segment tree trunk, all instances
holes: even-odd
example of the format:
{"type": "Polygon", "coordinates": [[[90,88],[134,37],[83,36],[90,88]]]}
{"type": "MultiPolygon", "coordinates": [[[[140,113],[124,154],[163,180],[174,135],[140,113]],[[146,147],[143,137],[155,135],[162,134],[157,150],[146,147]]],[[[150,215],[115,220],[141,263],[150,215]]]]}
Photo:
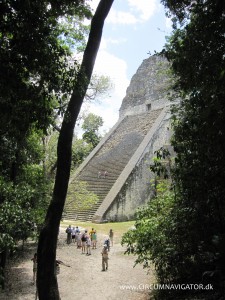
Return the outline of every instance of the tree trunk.
{"type": "Polygon", "coordinates": [[[4,291],[5,287],[5,269],[7,258],[7,252],[8,252],[6,248],[0,253],[0,286],[4,291]]]}
{"type": "Polygon", "coordinates": [[[49,206],[46,217],[44,226],[40,233],[38,247],[38,259],[37,282],[38,295],[40,300],[48,300],[52,299],[56,300],[60,299],[58,288],[57,279],[54,271],[55,267],[56,254],[58,231],[66,197],[70,173],[72,147],[72,143],[74,128],[83,100],[90,81],[101,39],[104,22],[112,5],[113,0],[101,0],[91,23],[91,28],[87,45],[84,54],[80,70],[78,74],[74,89],[65,114],[62,125],[58,141],[57,154],[57,169],[52,200],[49,206]]]}

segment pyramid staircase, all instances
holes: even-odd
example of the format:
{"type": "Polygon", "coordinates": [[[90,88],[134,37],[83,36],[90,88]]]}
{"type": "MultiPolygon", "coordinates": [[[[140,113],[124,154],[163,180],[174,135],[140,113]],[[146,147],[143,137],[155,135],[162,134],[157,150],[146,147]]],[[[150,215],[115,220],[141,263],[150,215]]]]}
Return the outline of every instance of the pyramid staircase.
{"type": "Polygon", "coordinates": [[[91,221],[95,213],[124,169],[146,135],[151,128],[157,118],[163,109],[156,110],[136,115],[125,116],[123,119],[109,136],[105,142],[89,161],[71,181],[69,188],[70,199],[73,194],[73,184],[75,184],[75,179],[87,182],[88,190],[94,193],[98,196],[98,201],[87,209],[78,209],[78,205],[76,205],[76,198],[73,202],[73,206],[68,200],[66,203],[63,218],[69,220],[91,221]],[[107,170],[107,176],[102,175],[99,179],[99,172],[103,173],[107,170]]]}

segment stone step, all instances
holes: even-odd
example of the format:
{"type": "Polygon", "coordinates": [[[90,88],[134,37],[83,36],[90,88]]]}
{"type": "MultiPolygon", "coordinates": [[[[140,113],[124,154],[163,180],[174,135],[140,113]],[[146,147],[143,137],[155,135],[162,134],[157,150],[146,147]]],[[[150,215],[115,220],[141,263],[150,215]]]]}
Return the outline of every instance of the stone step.
{"type": "MultiPolygon", "coordinates": [[[[127,116],[120,124],[102,147],[89,162],[79,174],[78,180],[84,181],[88,183],[88,190],[95,193],[99,198],[98,205],[94,206],[92,211],[82,212],[78,210],[72,212],[77,215],[77,218],[84,218],[85,213],[88,219],[92,215],[93,215],[104,199],[112,187],[142,141],[144,137],[154,122],[154,121],[159,114],[161,110],[134,116],[127,116]],[[102,177],[98,178],[98,171],[104,172],[105,170],[109,173],[106,178],[102,177]]],[[[73,183],[69,185],[72,189],[73,183]]],[[[68,206],[66,210],[69,210],[68,206]]]]}

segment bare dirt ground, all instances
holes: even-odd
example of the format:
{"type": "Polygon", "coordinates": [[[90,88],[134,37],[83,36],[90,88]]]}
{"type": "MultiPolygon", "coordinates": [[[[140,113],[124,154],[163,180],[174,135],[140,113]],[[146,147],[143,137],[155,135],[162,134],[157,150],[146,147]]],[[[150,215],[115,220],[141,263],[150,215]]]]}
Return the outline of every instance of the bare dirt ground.
{"type": "MultiPolygon", "coordinates": [[[[59,241],[57,251],[57,258],[71,267],[60,266],[60,274],[57,276],[60,294],[62,300],[99,300],[103,299],[116,300],[143,300],[152,299],[147,288],[154,280],[153,274],[147,274],[147,271],[138,265],[134,268],[134,256],[124,255],[124,249],[120,244],[120,237],[115,235],[114,244],[109,253],[109,269],[105,272],[101,272],[101,251],[105,236],[98,231],[98,238],[97,249],[92,249],[90,257],[81,253],[81,249],[78,249],[74,243],[67,245],[65,240],[66,236],[65,229],[60,229],[59,241]]],[[[0,299],[5,300],[35,300],[35,287],[32,283],[32,263],[31,259],[35,251],[36,244],[30,244],[25,246],[27,250],[23,252],[23,256],[12,262],[6,273],[7,280],[6,287],[4,292],[0,291],[0,299]]]]}

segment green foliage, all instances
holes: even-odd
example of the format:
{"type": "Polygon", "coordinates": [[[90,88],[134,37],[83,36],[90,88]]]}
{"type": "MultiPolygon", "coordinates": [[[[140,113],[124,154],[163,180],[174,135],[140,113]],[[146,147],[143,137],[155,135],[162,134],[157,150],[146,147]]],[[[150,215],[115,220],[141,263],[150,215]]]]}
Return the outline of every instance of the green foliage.
{"type": "Polygon", "coordinates": [[[148,203],[147,207],[139,208],[136,214],[136,221],[133,228],[123,235],[122,241],[122,245],[126,244],[127,248],[126,253],[137,255],[136,264],[143,264],[143,267],[150,268],[150,265],[153,261],[159,281],[164,283],[168,282],[170,278],[174,279],[176,271],[173,263],[172,256],[175,257],[176,253],[176,248],[173,243],[174,227],[174,222],[172,219],[171,212],[174,205],[174,195],[172,191],[170,191],[167,181],[163,181],[157,185],[157,196],[148,203]]]}
{"type": "Polygon", "coordinates": [[[162,176],[166,179],[169,177],[170,169],[170,154],[168,150],[162,147],[157,151],[155,151],[156,157],[153,158],[153,163],[150,167],[150,170],[154,173],[159,177],[162,176]]]}
{"type": "Polygon", "coordinates": [[[0,193],[1,197],[0,212],[0,252],[7,248],[8,250],[13,248],[18,240],[24,240],[33,235],[34,224],[39,225],[42,223],[47,203],[46,202],[47,185],[42,183],[43,179],[43,174],[38,166],[32,169],[29,167],[24,170],[24,181],[21,180],[20,184],[15,185],[9,182],[4,181],[2,177],[0,179],[0,193]],[[41,207],[42,213],[41,215],[40,209],[41,207]]]}
{"type": "Polygon", "coordinates": [[[110,77],[102,75],[100,76],[93,74],[87,92],[85,96],[85,100],[88,101],[101,97],[107,93],[113,88],[113,85],[110,79],[110,77]]]}
{"type": "Polygon", "coordinates": [[[101,127],[103,124],[103,119],[99,116],[94,115],[96,114],[90,113],[84,119],[84,121],[82,125],[82,129],[85,131],[82,137],[87,143],[91,144],[93,148],[95,148],[99,142],[101,138],[101,137],[98,132],[100,126],[101,127]]]}
{"type": "Polygon", "coordinates": [[[98,202],[98,196],[94,193],[88,190],[88,186],[87,182],[74,180],[70,185],[69,187],[67,199],[67,204],[70,208],[71,203],[76,209],[81,210],[87,210],[89,209],[98,202]]]}
{"type": "Polygon", "coordinates": [[[83,11],[79,16],[78,14],[74,15],[66,15],[62,18],[60,19],[59,26],[60,40],[63,46],[67,45],[72,49],[76,48],[77,52],[82,51],[84,50],[85,46],[85,38],[89,32],[90,28],[90,26],[84,25],[83,18],[84,20],[84,14],[87,19],[90,19],[92,15],[90,11],[87,6],[85,9],[86,11],[87,12],[83,11]]]}
{"type": "Polygon", "coordinates": [[[24,239],[31,234],[31,222],[40,225],[43,221],[46,207],[49,201],[51,181],[47,182],[46,175],[52,164],[46,162],[49,157],[45,156],[46,147],[44,136],[48,131],[50,124],[54,124],[56,117],[56,113],[60,114],[64,112],[68,96],[73,88],[76,77],[76,63],[71,57],[71,50],[83,45],[88,28],[82,25],[82,19],[91,17],[90,7],[83,1],[73,1],[69,0],[59,1],[11,1],[7,0],[0,3],[1,14],[0,19],[0,108],[0,116],[2,125],[0,129],[0,173],[1,183],[0,196],[1,240],[1,247],[7,247],[20,238],[24,239]]]}
{"type": "Polygon", "coordinates": [[[41,140],[42,132],[40,131],[31,130],[24,140],[19,143],[14,142],[14,140],[3,138],[0,148],[1,157],[0,174],[0,213],[1,251],[5,249],[12,250],[18,240],[24,240],[33,235],[34,224],[40,227],[43,222],[50,194],[49,191],[50,186],[48,181],[46,179],[43,166],[41,162],[44,156],[43,147],[41,140]]]}
{"type": "MultiPolygon", "coordinates": [[[[175,284],[202,283],[202,275],[217,257],[219,264],[221,263],[221,257],[220,252],[224,247],[224,241],[218,236],[214,236],[211,241],[211,245],[205,243],[204,237],[198,235],[198,229],[199,225],[196,216],[197,208],[187,207],[182,207],[180,198],[170,188],[170,182],[163,180],[158,183],[156,197],[150,200],[147,206],[138,209],[136,215],[136,220],[133,228],[124,234],[122,238],[122,245],[126,245],[126,254],[131,254],[137,256],[134,264],[142,264],[144,268],[150,269],[155,268],[157,282],[163,284],[175,284]]],[[[188,291],[159,290],[156,294],[157,299],[187,299],[180,296],[188,291]]],[[[214,282],[214,289],[218,288],[219,282],[214,282]]]]}
{"type": "Polygon", "coordinates": [[[63,100],[62,95],[70,93],[75,79],[75,71],[74,62],[67,60],[71,53],[69,46],[65,37],[70,34],[79,39],[77,41],[79,45],[84,39],[85,32],[79,31],[82,27],[80,21],[85,17],[90,18],[90,11],[83,1],[73,1],[69,0],[63,1],[59,4],[54,1],[7,1],[1,2],[0,7],[1,12],[0,27],[0,42],[1,46],[0,53],[0,116],[4,125],[1,129],[0,134],[8,132],[18,137],[25,134],[31,123],[38,128],[46,129],[54,119],[53,110],[55,108],[61,109],[63,100]],[[76,25],[76,30],[71,31],[65,26],[66,20],[71,23],[74,15],[77,23],[73,19],[73,24],[76,25]]]}
{"type": "Polygon", "coordinates": [[[31,1],[20,0],[14,1],[6,0],[0,2],[0,111],[1,126],[0,131],[0,260],[1,264],[0,269],[2,274],[9,250],[12,250],[18,240],[23,240],[33,235],[34,223],[39,230],[43,223],[50,196],[51,180],[47,180],[47,171],[49,166],[46,162],[45,151],[46,141],[45,137],[51,125],[56,126],[57,117],[64,114],[69,97],[75,85],[77,72],[78,64],[72,57],[72,51],[83,47],[88,28],[82,25],[82,19],[91,17],[90,7],[82,0],[74,1],[70,0],[56,1],[35,0],[31,1]]]}
{"type": "MultiPolygon", "coordinates": [[[[98,129],[103,123],[102,118],[93,114],[90,114],[85,117],[84,115],[84,126],[86,130],[84,134],[83,139],[79,139],[76,137],[74,137],[72,147],[72,168],[75,169],[80,165],[98,143],[101,137],[98,133],[98,129]]],[[[45,149],[45,164],[46,172],[49,178],[53,175],[56,168],[57,154],[57,141],[59,133],[56,131],[49,131],[49,135],[44,139],[45,149]]]]}
{"type": "Polygon", "coordinates": [[[77,168],[84,160],[92,150],[93,148],[92,144],[88,143],[87,143],[82,139],[75,139],[72,146],[72,163],[74,168],[77,168]]]}
{"type": "Polygon", "coordinates": [[[48,134],[44,139],[43,137],[44,155],[44,163],[45,173],[49,180],[52,180],[54,176],[56,168],[57,158],[57,142],[59,134],[57,131],[52,130],[48,130],[48,134]]]}
{"type": "MultiPolygon", "coordinates": [[[[175,17],[174,21],[182,21],[180,28],[174,25],[175,29],[166,47],[166,55],[170,61],[176,78],[174,89],[180,95],[181,101],[179,106],[173,108],[172,113],[174,135],[172,141],[176,153],[173,177],[176,199],[172,212],[175,227],[176,247],[179,258],[178,263],[171,254],[177,274],[177,281],[186,280],[200,282],[205,271],[219,271],[224,277],[225,271],[225,185],[225,129],[224,125],[225,119],[225,104],[224,100],[225,94],[225,62],[224,58],[225,48],[225,20],[224,16],[225,10],[224,1],[170,1],[163,1],[175,17]]],[[[218,279],[214,286],[215,291],[222,286],[218,279]]]]}
{"type": "Polygon", "coordinates": [[[90,131],[97,132],[100,126],[101,127],[103,125],[103,121],[101,117],[96,115],[92,113],[89,113],[84,119],[82,126],[82,129],[88,132],[90,131]]]}

